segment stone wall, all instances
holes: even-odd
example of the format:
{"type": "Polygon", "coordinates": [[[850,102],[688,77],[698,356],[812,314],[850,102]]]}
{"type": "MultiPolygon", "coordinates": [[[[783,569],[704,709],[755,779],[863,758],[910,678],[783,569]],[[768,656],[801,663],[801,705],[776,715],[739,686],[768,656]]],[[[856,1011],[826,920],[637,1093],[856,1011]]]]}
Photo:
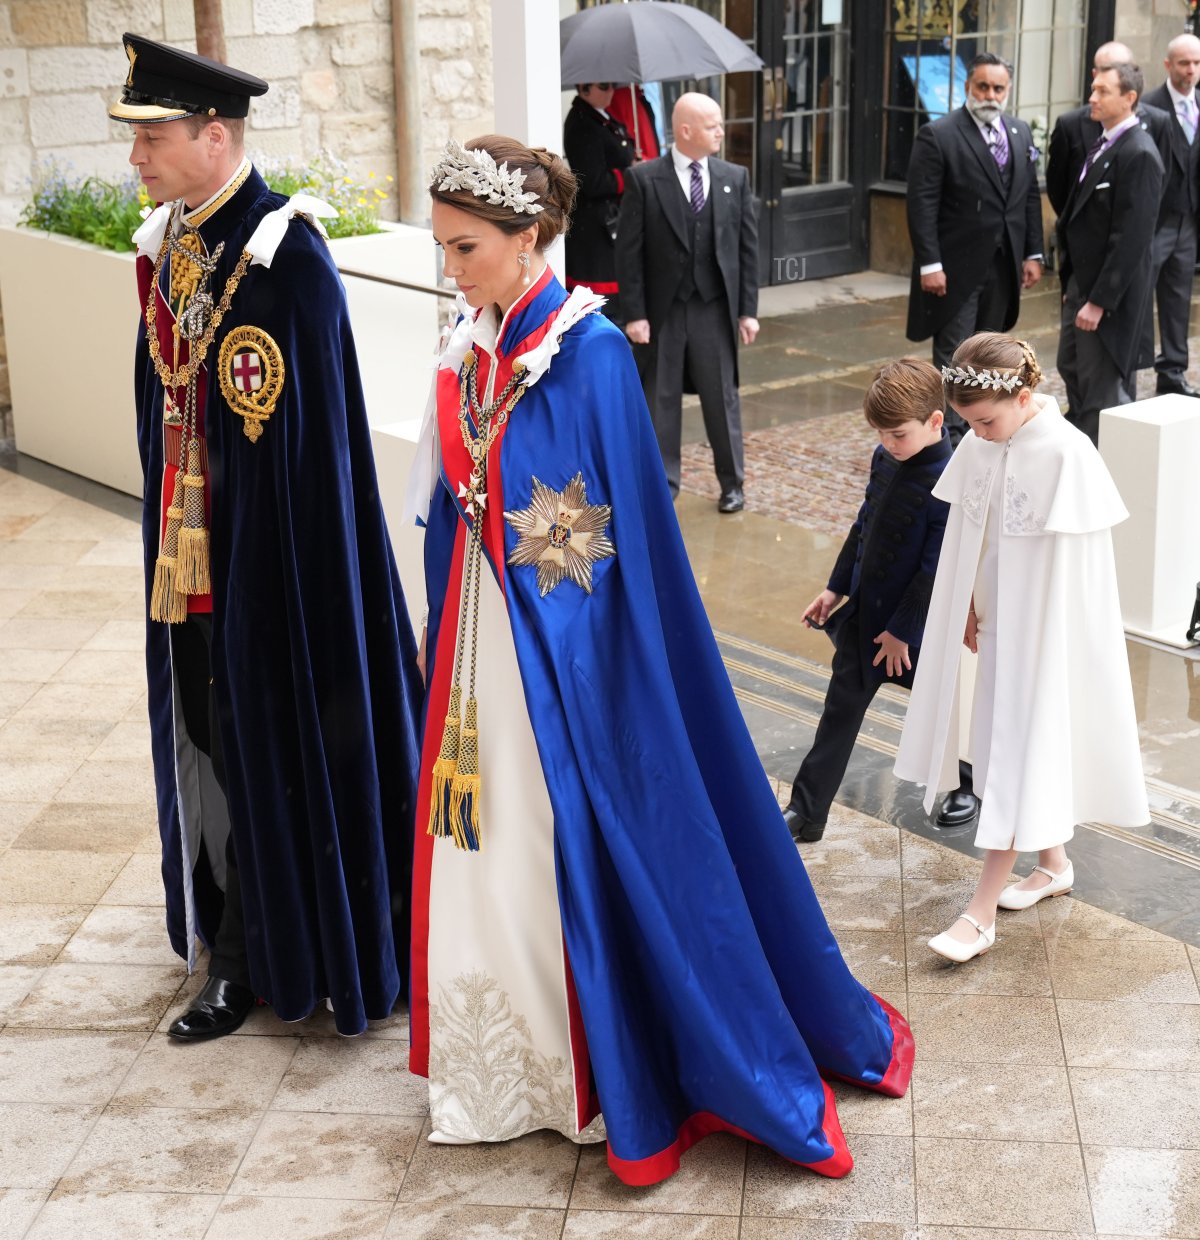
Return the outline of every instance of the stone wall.
{"type": "Polygon", "coordinates": [[[1184,32],[1184,0],[1117,0],[1114,25],[1114,37],[1130,46],[1145,74],[1147,88],[1155,87],[1165,80],[1164,58],[1166,46],[1173,37],[1184,32]]]}

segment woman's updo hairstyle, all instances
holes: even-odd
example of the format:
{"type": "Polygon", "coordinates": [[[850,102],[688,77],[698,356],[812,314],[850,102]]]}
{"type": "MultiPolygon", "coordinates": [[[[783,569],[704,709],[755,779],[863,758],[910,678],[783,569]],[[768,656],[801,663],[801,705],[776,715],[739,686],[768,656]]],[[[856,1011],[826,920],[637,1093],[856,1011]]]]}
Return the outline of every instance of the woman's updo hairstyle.
{"type": "Polygon", "coordinates": [[[970,405],[1015,394],[1023,387],[1033,391],[1044,377],[1032,347],[1026,342],[1002,333],[979,332],[965,340],[955,351],[948,369],[956,374],[950,377],[943,372],[945,395],[956,406],[970,405]],[[1021,381],[1009,390],[1004,386],[997,387],[970,381],[971,372],[984,376],[990,375],[1001,381],[1016,378],[1021,381]]]}
{"type": "Polygon", "coordinates": [[[536,222],[538,229],[537,247],[541,250],[567,231],[577,186],[576,178],[562,157],[544,148],[531,148],[511,137],[492,134],[471,139],[464,144],[467,150],[486,150],[498,166],[506,164],[510,170],[518,170],[526,175],[521,191],[536,195],[537,203],[544,209],[537,213],[517,212],[504,205],[489,203],[485,197],[475,195],[468,189],[440,191],[437,179],[428,188],[433,199],[467,212],[496,226],[508,235],[515,235],[536,222]]]}

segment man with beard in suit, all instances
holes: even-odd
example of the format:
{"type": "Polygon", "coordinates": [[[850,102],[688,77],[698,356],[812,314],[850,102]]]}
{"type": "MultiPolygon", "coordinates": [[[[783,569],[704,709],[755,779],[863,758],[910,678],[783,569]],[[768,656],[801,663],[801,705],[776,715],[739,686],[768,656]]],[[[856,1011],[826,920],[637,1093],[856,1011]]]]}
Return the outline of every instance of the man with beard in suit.
{"type": "Polygon", "coordinates": [[[757,336],[757,223],[748,174],[744,167],[715,158],[725,135],[720,106],[708,96],[688,92],[676,102],[672,117],[673,143],[663,157],[632,166],[626,173],[617,237],[617,269],[626,333],[634,344],[649,346],[641,377],[671,489],[677,495],[680,485],[682,400],[685,372],[699,396],[721,493],[717,511],[728,515],[744,508],[741,413],[737,384],[737,346],[751,344],[757,336]]]}
{"type": "Polygon", "coordinates": [[[1058,230],[1063,301],[1058,367],[1068,391],[1069,419],[1097,443],[1100,410],[1128,400],[1123,379],[1135,361],[1150,282],[1156,210],[1146,206],[1159,203],[1164,173],[1159,152],[1134,110],[1143,88],[1142,72],[1135,65],[1121,64],[1095,73],[1090,100],[1091,117],[1101,125],[1101,135],[1093,144],[1059,217],[1058,230]]]}
{"type": "MultiPolygon", "coordinates": [[[[1028,124],[1003,112],[1013,79],[1010,65],[994,53],[981,53],[969,64],[965,106],[919,129],[910,161],[907,200],[908,225],[914,253],[907,331],[908,339],[918,341],[933,337],[933,363],[939,367],[948,364],[957,345],[977,331],[1008,331],[1017,321],[1021,289],[1030,289],[1042,278],[1043,236],[1035,148],[1028,124]]],[[[965,433],[965,424],[950,410],[945,423],[954,443],[965,433]]]]}
{"type": "Polygon", "coordinates": [[[1169,77],[1160,87],[1147,93],[1144,101],[1176,119],[1167,125],[1170,136],[1169,151],[1162,153],[1165,174],[1153,250],[1160,347],[1155,360],[1157,394],[1174,393],[1197,397],[1200,390],[1187,383],[1188,331],[1194,270],[1197,254],[1196,212],[1200,204],[1200,142],[1196,141],[1198,118],[1196,87],[1200,74],[1200,38],[1184,33],[1168,43],[1165,65],[1169,77]]]}

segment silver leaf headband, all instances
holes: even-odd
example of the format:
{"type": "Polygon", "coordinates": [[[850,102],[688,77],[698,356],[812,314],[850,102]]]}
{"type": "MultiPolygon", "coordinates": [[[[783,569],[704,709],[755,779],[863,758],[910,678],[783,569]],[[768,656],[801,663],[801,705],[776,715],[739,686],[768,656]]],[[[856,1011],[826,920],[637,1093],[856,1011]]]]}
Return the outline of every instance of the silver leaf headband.
{"type": "Polygon", "coordinates": [[[484,149],[469,150],[453,138],[447,144],[442,158],[432,171],[431,178],[440,192],[467,190],[477,197],[484,197],[489,204],[508,208],[518,214],[524,213],[535,214],[545,210],[544,205],[537,202],[537,194],[521,191],[527,175],[519,169],[509,169],[507,162],[498,166],[492,156],[484,149]]]}
{"type": "Polygon", "coordinates": [[[969,366],[942,366],[941,373],[944,382],[959,385],[1010,393],[1016,388],[1023,386],[1023,381],[1018,372],[1004,373],[998,370],[980,369],[969,366]]]}

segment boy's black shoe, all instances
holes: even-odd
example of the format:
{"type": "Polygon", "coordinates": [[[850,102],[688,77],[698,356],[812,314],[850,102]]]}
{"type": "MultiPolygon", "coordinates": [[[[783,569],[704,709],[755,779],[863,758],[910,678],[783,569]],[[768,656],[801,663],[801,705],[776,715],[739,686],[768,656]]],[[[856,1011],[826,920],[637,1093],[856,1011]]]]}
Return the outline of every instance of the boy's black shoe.
{"type": "Polygon", "coordinates": [[[783,812],[784,819],[794,840],[799,843],[809,843],[819,841],[823,836],[826,822],[814,823],[805,820],[790,804],[783,812]]]}
{"type": "Polygon", "coordinates": [[[961,787],[947,794],[935,821],[937,827],[945,829],[968,825],[979,813],[980,801],[971,790],[961,787]]]}

